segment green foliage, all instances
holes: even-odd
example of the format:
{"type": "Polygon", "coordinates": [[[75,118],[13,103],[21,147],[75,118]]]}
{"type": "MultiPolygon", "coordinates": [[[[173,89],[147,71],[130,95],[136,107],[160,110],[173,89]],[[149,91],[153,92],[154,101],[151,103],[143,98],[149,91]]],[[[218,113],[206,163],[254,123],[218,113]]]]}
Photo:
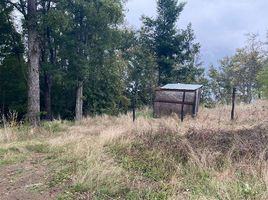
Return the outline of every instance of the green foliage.
{"type": "MultiPolygon", "coordinates": [[[[49,120],[54,118],[73,119],[75,114],[77,87],[83,85],[83,94],[81,98],[83,102],[83,112],[87,115],[107,114],[116,115],[122,112],[126,113],[134,104],[136,107],[151,106],[153,102],[153,95],[158,81],[162,84],[166,82],[184,82],[188,83],[199,82],[204,79],[203,74],[204,70],[199,67],[201,64],[197,62],[196,56],[199,51],[199,45],[194,43],[194,34],[190,25],[184,30],[177,30],[176,24],[185,4],[178,4],[178,0],[158,1],[158,15],[156,19],[144,18],[144,25],[141,30],[134,31],[122,26],[124,19],[123,8],[125,1],[121,0],[109,0],[97,1],[93,0],[65,1],[38,1],[37,26],[38,35],[41,51],[41,56],[40,60],[41,118],[49,120]]],[[[27,7],[23,0],[13,3],[7,0],[1,4],[0,29],[1,33],[0,76],[0,102],[4,114],[9,110],[15,110],[20,113],[20,118],[24,117],[27,105],[27,84],[26,73],[27,69],[25,49],[22,40],[27,32],[27,13],[23,12],[27,7]],[[18,7],[24,18],[22,22],[22,33],[18,33],[14,27],[14,22],[10,15],[18,7]]]]}
{"type": "Polygon", "coordinates": [[[219,68],[211,67],[209,71],[209,77],[211,78],[210,85],[213,95],[216,101],[229,104],[231,101],[232,90],[235,86],[237,89],[237,96],[238,100],[247,103],[251,103],[252,100],[260,96],[260,85],[257,80],[258,72],[259,74],[262,68],[262,64],[265,58],[265,54],[263,52],[263,45],[258,39],[257,35],[253,34],[248,36],[248,40],[246,45],[242,48],[237,50],[234,56],[230,57],[226,57],[221,60],[219,68]]]}
{"type": "Polygon", "coordinates": [[[70,121],[54,121],[50,122],[44,121],[41,125],[41,127],[45,129],[47,131],[51,133],[55,133],[62,132],[66,130],[66,126],[67,124],[70,125],[73,123],[70,121]]]}
{"type": "Polygon", "coordinates": [[[138,117],[140,117],[147,118],[147,119],[155,117],[153,115],[153,110],[151,109],[141,109],[143,110],[138,110],[136,115],[138,119],[138,117]]]}
{"type": "Polygon", "coordinates": [[[178,4],[178,0],[157,0],[157,15],[156,19],[153,19],[146,17],[143,18],[144,26],[143,28],[148,39],[151,43],[151,48],[155,55],[158,68],[158,84],[161,85],[168,83],[177,82],[196,82],[198,77],[203,73],[203,71],[196,62],[196,58],[200,48],[199,44],[195,43],[194,42],[195,37],[192,29],[190,23],[186,30],[179,30],[175,27],[180,15],[183,10],[185,3],[178,4]]]}
{"type": "Polygon", "coordinates": [[[167,157],[161,153],[152,148],[153,149],[147,149],[146,145],[142,142],[136,141],[136,142],[128,145],[124,145],[116,144],[113,146],[111,146],[111,151],[115,154],[118,161],[124,168],[130,171],[134,171],[141,174],[145,177],[152,180],[157,182],[171,179],[172,173],[175,169],[171,157],[167,157]]]}
{"type": "Polygon", "coordinates": [[[146,43],[146,39],[143,31],[136,33],[133,31],[126,31],[124,36],[127,43],[123,48],[122,51],[123,58],[125,59],[127,70],[126,84],[127,88],[126,94],[131,101],[131,105],[137,107],[148,105],[152,105],[154,89],[157,85],[157,81],[156,76],[157,78],[156,67],[156,61],[151,51],[146,43]]]}
{"type": "Polygon", "coordinates": [[[211,79],[209,84],[213,94],[213,96],[216,102],[219,102],[228,104],[231,102],[232,88],[236,85],[232,82],[233,78],[230,74],[230,70],[232,69],[232,62],[231,58],[227,57],[224,57],[220,62],[220,67],[221,68],[217,69],[213,66],[210,67],[209,72],[209,76],[211,79]]]}
{"type": "Polygon", "coordinates": [[[31,151],[37,153],[49,153],[50,151],[49,145],[47,144],[40,143],[38,144],[30,144],[25,146],[25,148],[29,151],[31,151]]]}
{"type": "Polygon", "coordinates": [[[64,184],[65,182],[70,181],[73,170],[71,167],[68,166],[66,167],[54,174],[50,181],[49,182],[49,187],[54,187],[58,185],[64,184]]]}
{"type": "Polygon", "coordinates": [[[26,91],[27,87],[26,82],[26,66],[23,57],[24,48],[22,42],[22,36],[17,32],[15,28],[11,17],[11,13],[13,10],[12,6],[7,5],[1,1],[0,6],[0,55],[0,102],[1,106],[0,110],[4,114],[11,110],[19,112],[20,116],[25,113],[26,109],[26,91]]]}
{"type": "MultiPolygon", "coordinates": [[[[165,199],[170,198],[170,194],[177,194],[183,199],[260,199],[267,190],[264,181],[252,174],[242,169],[234,163],[230,164],[227,158],[223,156],[216,162],[209,166],[203,166],[197,160],[201,162],[206,156],[205,152],[208,151],[216,152],[207,144],[205,144],[197,138],[193,138],[189,135],[181,136],[176,133],[162,130],[157,133],[149,133],[137,136],[129,143],[121,143],[122,137],[117,142],[110,145],[109,149],[115,157],[118,163],[136,177],[141,175],[147,183],[154,183],[154,189],[149,193],[141,190],[137,191],[133,190],[127,193],[127,197],[135,199],[141,197],[142,199],[153,198],[165,199]],[[217,177],[221,174],[225,175],[226,171],[229,172],[230,168],[235,169],[235,173],[227,175],[228,179],[221,180],[217,177]],[[196,149],[198,144],[202,149],[196,149]],[[185,146],[182,144],[188,144],[185,146]],[[157,192],[155,193],[155,187],[157,192]]],[[[221,147],[222,143],[212,142],[211,144],[223,149],[229,148],[225,144],[221,147]]],[[[200,137],[205,137],[202,132],[200,137]]],[[[212,158],[205,158],[209,160],[212,158]]]]}
{"type": "Polygon", "coordinates": [[[66,191],[65,192],[58,195],[56,199],[57,200],[73,200],[74,199],[74,195],[70,192],[66,191]]]}
{"type": "Polygon", "coordinates": [[[268,64],[265,64],[263,68],[258,74],[257,79],[260,86],[260,89],[264,97],[268,98],[268,64]]]}
{"type": "Polygon", "coordinates": [[[27,157],[26,154],[25,154],[18,149],[18,148],[11,147],[9,148],[0,148],[0,167],[3,166],[14,164],[24,161],[27,157]]]}
{"type": "Polygon", "coordinates": [[[163,191],[129,191],[131,192],[127,193],[126,198],[130,200],[142,199],[147,200],[155,199],[156,200],[164,200],[168,199],[169,196],[167,192],[163,191]]]}
{"type": "Polygon", "coordinates": [[[105,113],[114,114],[118,113],[118,107],[124,86],[122,76],[124,67],[118,58],[116,51],[120,41],[120,32],[117,28],[117,25],[122,22],[122,1],[105,1],[101,2],[88,0],[90,1],[66,2],[62,3],[62,9],[71,14],[67,16],[69,27],[61,36],[59,54],[62,60],[61,64],[61,74],[57,77],[55,89],[57,92],[53,93],[52,100],[57,103],[52,105],[53,110],[64,117],[72,118],[74,116],[75,92],[78,84],[82,84],[84,89],[83,99],[84,103],[84,111],[88,114],[98,114],[105,113]],[[73,97],[72,99],[63,98],[67,95],[73,97]],[[59,83],[59,87],[56,85],[59,83]]]}

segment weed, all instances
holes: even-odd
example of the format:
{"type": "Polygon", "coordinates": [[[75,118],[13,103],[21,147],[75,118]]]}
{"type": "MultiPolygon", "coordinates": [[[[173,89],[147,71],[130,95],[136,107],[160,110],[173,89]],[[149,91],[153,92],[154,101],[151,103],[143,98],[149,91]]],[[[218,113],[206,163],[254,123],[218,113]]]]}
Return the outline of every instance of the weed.
{"type": "Polygon", "coordinates": [[[169,158],[165,157],[156,151],[144,149],[142,146],[132,145],[129,149],[125,148],[125,149],[121,148],[120,151],[116,152],[119,148],[114,147],[113,151],[115,152],[119,161],[125,169],[129,170],[133,170],[138,172],[142,174],[144,176],[152,180],[157,181],[168,180],[171,176],[175,169],[173,164],[171,160],[169,158]]]}
{"type": "Polygon", "coordinates": [[[42,123],[42,128],[43,128],[50,133],[56,133],[66,131],[67,126],[65,125],[69,125],[69,126],[73,124],[71,122],[63,121],[56,121],[48,122],[46,121],[42,123]]]}
{"type": "Polygon", "coordinates": [[[63,193],[59,194],[56,198],[56,200],[73,200],[75,198],[73,194],[70,192],[66,191],[63,193]]]}
{"type": "Polygon", "coordinates": [[[73,169],[70,167],[68,166],[60,170],[54,174],[49,182],[49,186],[50,188],[60,185],[64,184],[66,182],[71,181],[71,176],[73,173],[73,169]]]}
{"type": "Polygon", "coordinates": [[[27,155],[22,152],[17,148],[15,147],[11,147],[6,149],[0,148],[0,166],[10,165],[13,164],[18,163],[24,161],[27,157],[27,155]]]}
{"type": "Polygon", "coordinates": [[[48,144],[41,143],[37,144],[29,144],[24,147],[29,151],[31,151],[37,153],[49,153],[50,151],[49,145],[48,144]]]}
{"type": "Polygon", "coordinates": [[[235,122],[230,122],[229,116],[230,106],[218,106],[213,109],[202,108],[196,118],[186,117],[184,123],[180,122],[177,116],[173,116],[160,119],[152,118],[149,110],[137,112],[137,121],[133,122],[130,114],[117,117],[105,115],[86,118],[75,124],[60,121],[46,122],[38,129],[32,129],[26,126],[8,127],[4,130],[0,129],[0,142],[5,145],[0,150],[0,163],[9,159],[17,161],[19,157],[33,153],[47,153],[47,160],[51,174],[48,185],[49,190],[59,189],[63,192],[56,199],[172,199],[268,199],[268,175],[267,166],[268,158],[267,145],[268,141],[267,130],[268,106],[267,102],[260,102],[255,105],[237,105],[237,118],[235,122]],[[14,142],[24,140],[23,145],[14,142]],[[25,154],[22,149],[27,150],[25,154]]]}

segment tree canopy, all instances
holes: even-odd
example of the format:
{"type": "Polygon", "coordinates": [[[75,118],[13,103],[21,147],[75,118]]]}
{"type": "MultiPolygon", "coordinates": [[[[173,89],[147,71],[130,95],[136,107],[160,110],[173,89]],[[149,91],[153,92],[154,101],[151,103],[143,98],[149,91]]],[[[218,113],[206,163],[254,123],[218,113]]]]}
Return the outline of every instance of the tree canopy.
{"type": "Polygon", "coordinates": [[[143,29],[144,29],[149,40],[151,44],[151,50],[155,56],[158,68],[158,85],[162,85],[171,82],[187,82],[187,79],[195,82],[195,75],[199,75],[203,73],[202,69],[198,69],[197,58],[200,49],[200,45],[194,41],[195,36],[190,23],[185,30],[177,28],[177,24],[180,15],[183,10],[185,3],[178,3],[178,0],[157,0],[157,15],[156,19],[145,17],[143,19],[144,25],[143,29]],[[187,69],[191,68],[191,70],[187,69]]]}
{"type": "Polygon", "coordinates": [[[51,120],[58,117],[79,120],[85,115],[111,114],[115,115],[126,112],[132,107],[152,106],[155,89],[167,83],[204,83],[203,102],[208,101],[230,103],[230,90],[237,86],[240,101],[250,103],[254,98],[267,96],[267,56],[256,35],[249,35],[247,44],[236,51],[235,55],[224,58],[219,62],[219,67],[212,66],[208,72],[208,78],[205,74],[205,69],[199,58],[200,44],[195,41],[195,36],[191,23],[185,28],[178,27],[178,22],[185,5],[177,0],[157,0],[157,14],[155,18],[143,16],[141,28],[134,30],[124,25],[124,0],[82,0],[76,1],[68,0],[64,1],[48,0],[23,0],[17,1],[5,0],[0,2],[0,95],[1,113],[6,114],[10,111],[18,111],[20,119],[28,119],[32,125],[38,125],[40,119],[51,120]]]}

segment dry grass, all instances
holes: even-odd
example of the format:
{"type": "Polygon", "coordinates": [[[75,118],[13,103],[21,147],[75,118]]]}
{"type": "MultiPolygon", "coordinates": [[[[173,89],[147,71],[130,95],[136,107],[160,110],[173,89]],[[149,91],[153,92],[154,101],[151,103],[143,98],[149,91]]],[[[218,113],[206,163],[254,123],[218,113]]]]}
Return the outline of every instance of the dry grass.
{"type": "MultiPolygon", "coordinates": [[[[144,113],[133,124],[131,115],[112,117],[107,115],[84,119],[80,122],[70,126],[64,125],[64,131],[57,135],[51,134],[51,130],[47,128],[40,130],[49,132],[45,140],[52,148],[62,150],[57,155],[59,159],[65,159],[76,163],[71,175],[72,182],[77,190],[75,194],[77,198],[94,197],[98,199],[116,199],[120,198],[133,199],[257,199],[268,199],[267,189],[268,185],[268,153],[267,149],[268,139],[268,104],[265,100],[251,105],[238,105],[235,121],[230,121],[230,106],[219,106],[214,109],[201,108],[199,115],[195,118],[187,117],[183,124],[177,116],[168,117],[160,119],[153,119],[144,113]]],[[[0,129],[0,142],[7,144],[18,139],[18,126],[0,129]]],[[[36,130],[27,130],[27,135],[34,134],[36,130]]]]}

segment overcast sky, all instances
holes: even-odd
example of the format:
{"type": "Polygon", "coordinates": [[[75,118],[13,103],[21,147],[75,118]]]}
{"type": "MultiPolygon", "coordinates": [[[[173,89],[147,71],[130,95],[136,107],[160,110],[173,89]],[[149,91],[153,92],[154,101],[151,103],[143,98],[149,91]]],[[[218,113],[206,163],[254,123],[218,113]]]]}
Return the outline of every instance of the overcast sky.
{"type": "MultiPolygon", "coordinates": [[[[250,33],[259,33],[261,40],[264,40],[268,27],[268,0],[188,0],[184,10],[181,15],[177,26],[184,29],[191,21],[198,42],[201,44],[201,58],[207,66],[210,64],[217,64],[217,61],[223,57],[234,53],[236,48],[242,47],[244,44],[246,39],[245,34],[250,33]]],[[[139,28],[141,24],[140,19],[141,15],[151,16],[155,16],[156,12],[156,0],[129,0],[127,4],[127,13],[126,13],[128,25],[139,28]]]]}

